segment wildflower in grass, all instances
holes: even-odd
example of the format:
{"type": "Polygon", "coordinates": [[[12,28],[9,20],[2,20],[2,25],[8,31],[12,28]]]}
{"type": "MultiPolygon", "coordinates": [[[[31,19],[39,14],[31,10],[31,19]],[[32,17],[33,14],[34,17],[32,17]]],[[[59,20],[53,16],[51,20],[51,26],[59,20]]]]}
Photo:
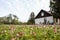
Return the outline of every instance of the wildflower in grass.
{"type": "Polygon", "coordinates": [[[24,32],[19,32],[19,36],[23,36],[24,34],[24,32]]]}
{"type": "Polygon", "coordinates": [[[10,26],[10,33],[13,34],[15,30],[14,26],[10,26]]]}
{"type": "Polygon", "coordinates": [[[15,32],[12,30],[10,30],[10,33],[13,34],[15,32]]]}
{"type": "Polygon", "coordinates": [[[13,26],[8,27],[11,29],[9,30],[15,30],[15,27],[13,26]]]}
{"type": "Polygon", "coordinates": [[[31,29],[32,30],[33,30],[32,26],[31,29]]]}
{"type": "Polygon", "coordinates": [[[4,34],[5,33],[3,29],[1,32],[1,34],[4,34]]]}
{"type": "Polygon", "coordinates": [[[11,40],[15,40],[14,36],[11,40]]]}
{"type": "Polygon", "coordinates": [[[14,30],[14,27],[11,27],[11,30],[14,30]]]}
{"type": "Polygon", "coordinates": [[[54,25],[51,26],[54,27],[54,25]]]}
{"type": "Polygon", "coordinates": [[[16,34],[17,37],[19,37],[19,34],[16,34]]]}
{"type": "Polygon", "coordinates": [[[31,32],[32,35],[36,36],[36,32],[31,32]]]}
{"type": "Polygon", "coordinates": [[[55,34],[57,32],[55,28],[54,30],[55,34]]]}
{"type": "Polygon", "coordinates": [[[4,30],[5,33],[8,31],[4,30]]]}
{"type": "Polygon", "coordinates": [[[54,33],[58,32],[57,31],[57,30],[54,26],[54,33]]]}
{"type": "Polygon", "coordinates": [[[6,30],[2,30],[1,33],[3,34],[7,32],[6,30]]]}
{"type": "Polygon", "coordinates": [[[44,32],[44,36],[46,39],[47,35],[47,34],[48,33],[44,32]]]}
{"type": "Polygon", "coordinates": [[[45,28],[47,26],[44,25],[43,27],[45,28]]]}

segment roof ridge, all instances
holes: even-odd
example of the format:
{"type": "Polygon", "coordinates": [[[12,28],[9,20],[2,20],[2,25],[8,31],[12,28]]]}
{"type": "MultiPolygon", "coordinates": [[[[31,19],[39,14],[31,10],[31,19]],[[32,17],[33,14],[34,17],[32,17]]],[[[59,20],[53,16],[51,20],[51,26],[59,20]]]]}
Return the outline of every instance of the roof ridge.
{"type": "Polygon", "coordinates": [[[52,15],[52,14],[47,11],[46,11],[42,9],[40,10],[43,11],[44,11],[52,15]]]}
{"type": "MultiPolygon", "coordinates": [[[[46,11],[42,9],[40,11],[35,18],[39,17],[39,14],[40,16],[43,11],[44,13],[44,14],[48,13],[46,14],[52,16],[52,14],[47,11],[46,11]]],[[[45,15],[45,16],[46,16],[47,15],[45,15]]],[[[43,15],[43,17],[44,17],[44,16],[43,15]]]]}

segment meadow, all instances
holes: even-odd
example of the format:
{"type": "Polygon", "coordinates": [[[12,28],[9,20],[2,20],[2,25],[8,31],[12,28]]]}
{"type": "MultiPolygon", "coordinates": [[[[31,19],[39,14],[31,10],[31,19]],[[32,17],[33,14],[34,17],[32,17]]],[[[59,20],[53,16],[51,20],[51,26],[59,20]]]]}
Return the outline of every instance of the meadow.
{"type": "Polygon", "coordinates": [[[52,25],[48,26],[42,25],[43,26],[39,25],[0,25],[0,40],[60,40],[60,26],[56,26],[52,25]]]}

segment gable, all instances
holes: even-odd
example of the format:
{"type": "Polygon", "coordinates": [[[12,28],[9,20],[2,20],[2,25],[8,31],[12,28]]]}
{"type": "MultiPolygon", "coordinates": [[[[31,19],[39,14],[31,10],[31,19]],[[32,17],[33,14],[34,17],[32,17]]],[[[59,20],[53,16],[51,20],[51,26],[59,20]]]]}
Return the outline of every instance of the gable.
{"type": "Polygon", "coordinates": [[[44,17],[53,16],[46,11],[42,10],[41,10],[35,18],[36,20],[36,18],[40,18],[44,17]]]}
{"type": "Polygon", "coordinates": [[[41,16],[44,16],[44,12],[43,13],[42,11],[41,16]]]}

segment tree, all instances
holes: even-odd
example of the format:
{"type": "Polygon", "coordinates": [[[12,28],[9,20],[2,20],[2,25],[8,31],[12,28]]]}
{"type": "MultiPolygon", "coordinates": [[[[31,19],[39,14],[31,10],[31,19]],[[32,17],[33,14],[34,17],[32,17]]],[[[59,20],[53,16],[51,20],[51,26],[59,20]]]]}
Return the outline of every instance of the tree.
{"type": "Polygon", "coordinates": [[[51,0],[50,3],[51,12],[55,18],[60,18],[60,0],[51,0]]]}
{"type": "Polygon", "coordinates": [[[12,24],[20,24],[19,20],[18,22],[18,17],[15,15],[13,15],[14,19],[12,20],[12,24]]]}
{"type": "Polygon", "coordinates": [[[15,15],[9,14],[8,16],[0,17],[0,24],[20,24],[23,23],[19,21],[17,16],[15,15]]]}
{"type": "Polygon", "coordinates": [[[7,18],[8,21],[11,25],[12,21],[12,14],[9,14],[9,16],[7,18]]]}
{"type": "Polygon", "coordinates": [[[4,21],[2,17],[0,17],[0,24],[1,24],[5,23],[2,21],[4,21]]]}
{"type": "Polygon", "coordinates": [[[13,15],[15,20],[18,20],[18,17],[15,15],[13,15]]]}
{"type": "Polygon", "coordinates": [[[17,20],[13,19],[12,22],[12,24],[19,24],[21,23],[17,20]]]}
{"type": "Polygon", "coordinates": [[[34,24],[35,22],[34,18],[35,16],[34,12],[31,12],[30,17],[28,21],[28,24],[34,24]]]}
{"type": "Polygon", "coordinates": [[[52,15],[53,13],[54,21],[55,24],[60,24],[60,20],[59,22],[60,18],[60,0],[50,0],[50,8],[52,15]]]}
{"type": "Polygon", "coordinates": [[[3,17],[3,20],[4,24],[11,24],[12,22],[12,14],[8,14],[10,15],[3,17]]]}

